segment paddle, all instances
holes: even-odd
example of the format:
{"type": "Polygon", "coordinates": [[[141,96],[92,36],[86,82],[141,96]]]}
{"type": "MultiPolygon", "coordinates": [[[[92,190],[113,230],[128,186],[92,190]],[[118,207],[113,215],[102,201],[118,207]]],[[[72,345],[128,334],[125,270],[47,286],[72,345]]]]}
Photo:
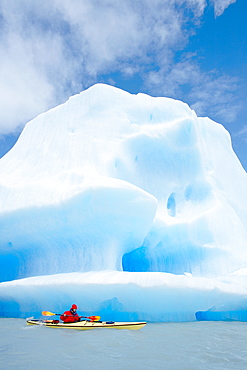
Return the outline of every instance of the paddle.
{"type": "MultiPolygon", "coordinates": [[[[63,314],[53,313],[49,311],[42,311],[42,315],[45,316],[50,316],[57,315],[61,316],[63,314]]],[[[91,320],[92,321],[98,321],[100,320],[100,316],[92,316],[88,317],[84,316],[78,316],[81,318],[87,318],[91,320]]],[[[73,318],[73,315],[65,315],[68,316],[72,316],[73,318]]]]}

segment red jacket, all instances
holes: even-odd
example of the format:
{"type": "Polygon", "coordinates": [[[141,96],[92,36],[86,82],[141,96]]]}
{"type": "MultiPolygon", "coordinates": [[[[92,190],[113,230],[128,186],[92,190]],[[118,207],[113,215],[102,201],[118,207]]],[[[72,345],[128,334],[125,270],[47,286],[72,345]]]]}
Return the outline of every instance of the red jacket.
{"type": "Polygon", "coordinates": [[[80,320],[80,318],[77,313],[74,313],[70,311],[65,311],[60,317],[61,320],[68,323],[69,322],[76,322],[80,320]]]}

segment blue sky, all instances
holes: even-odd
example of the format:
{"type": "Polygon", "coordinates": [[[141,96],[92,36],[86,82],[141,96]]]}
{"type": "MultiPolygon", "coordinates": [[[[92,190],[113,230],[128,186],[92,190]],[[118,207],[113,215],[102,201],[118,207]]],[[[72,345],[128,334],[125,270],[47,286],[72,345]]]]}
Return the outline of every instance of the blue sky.
{"type": "Polygon", "coordinates": [[[0,156],[4,155],[14,143],[26,123],[39,114],[67,100],[69,96],[77,93],[98,82],[108,83],[133,93],[143,92],[155,96],[166,96],[185,101],[200,116],[207,116],[224,125],[231,135],[234,149],[246,171],[247,169],[247,88],[247,28],[246,24],[247,0],[68,0],[45,0],[41,1],[21,0],[2,0],[0,4],[0,156]]]}

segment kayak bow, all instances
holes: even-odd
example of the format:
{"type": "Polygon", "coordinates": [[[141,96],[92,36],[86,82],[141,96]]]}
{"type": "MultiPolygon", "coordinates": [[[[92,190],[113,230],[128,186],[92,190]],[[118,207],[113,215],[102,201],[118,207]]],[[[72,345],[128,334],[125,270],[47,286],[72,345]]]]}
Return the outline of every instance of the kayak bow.
{"type": "Polygon", "coordinates": [[[26,321],[28,325],[36,325],[45,326],[53,328],[64,328],[69,329],[88,330],[98,328],[110,328],[123,329],[136,330],[140,329],[146,325],[146,322],[114,322],[110,321],[102,322],[96,322],[98,321],[93,322],[85,320],[73,323],[64,323],[57,320],[43,320],[31,319],[27,319],[27,321],[26,321]]]}

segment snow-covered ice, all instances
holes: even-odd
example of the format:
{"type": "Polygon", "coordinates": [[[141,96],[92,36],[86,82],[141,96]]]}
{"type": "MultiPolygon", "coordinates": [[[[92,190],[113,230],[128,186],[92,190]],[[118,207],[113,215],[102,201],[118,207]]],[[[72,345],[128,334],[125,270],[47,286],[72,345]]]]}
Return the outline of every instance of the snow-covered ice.
{"type": "Polygon", "coordinates": [[[194,320],[196,311],[222,312],[242,312],[236,319],[243,319],[247,287],[247,175],[232,149],[230,135],[221,125],[207,118],[199,118],[185,103],[167,98],[156,98],[143,94],[133,95],[108,85],[98,84],[69,99],[66,103],[40,115],[26,125],[17,143],[0,161],[0,316],[23,317],[34,314],[39,315],[42,310],[62,311],[74,302],[78,304],[80,312],[87,314],[97,313],[108,319],[120,320],[179,321],[194,320]]]}

